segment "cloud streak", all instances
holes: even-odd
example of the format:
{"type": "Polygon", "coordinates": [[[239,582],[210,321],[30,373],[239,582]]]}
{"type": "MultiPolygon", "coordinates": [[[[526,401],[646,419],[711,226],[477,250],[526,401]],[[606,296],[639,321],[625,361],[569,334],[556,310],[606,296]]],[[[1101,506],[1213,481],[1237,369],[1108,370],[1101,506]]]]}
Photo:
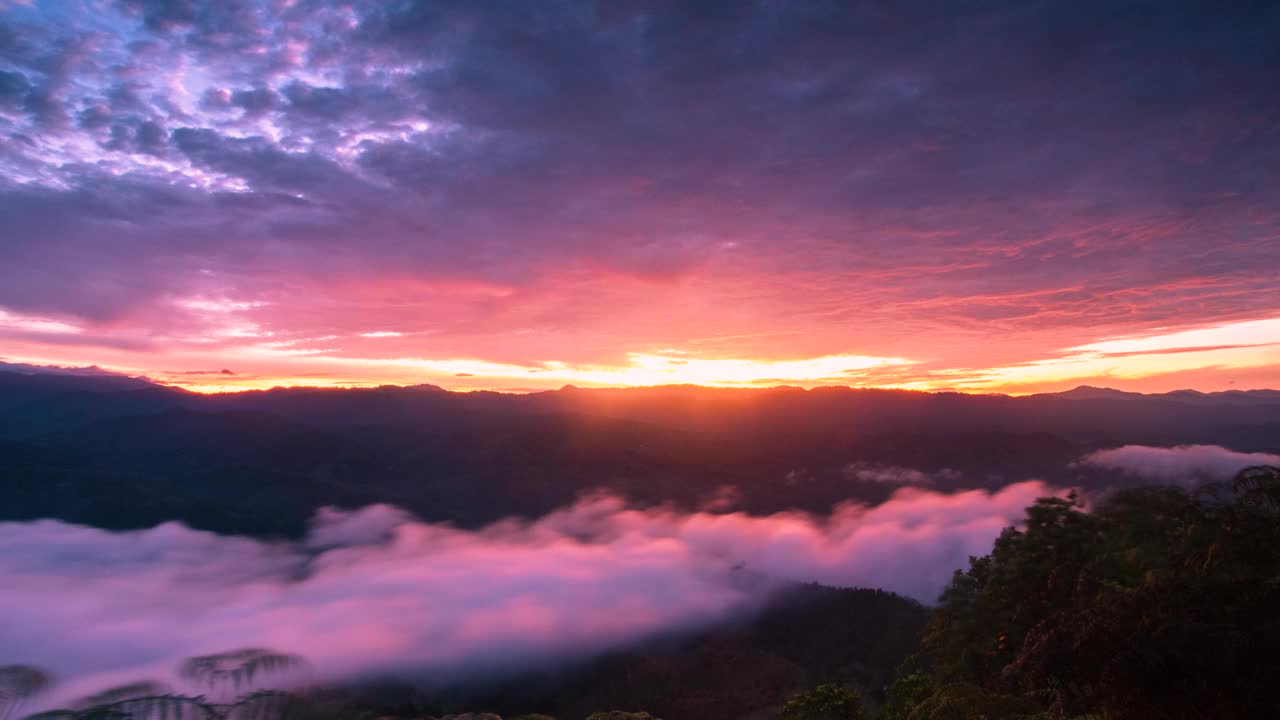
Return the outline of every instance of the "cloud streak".
{"type": "Polygon", "coordinates": [[[210,534],[171,523],[144,531],[112,532],[54,521],[0,524],[0,607],[2,660],[50,667],[62,679],[62,698],[145,677],[173,681],[171,669],[183,657],[243,646],[267,646],[302,654],[324,679],[412,669],[427,678],[578,658],[655,633],[691,628],[726,619],[758,603],[766,589],[740,571],[785,581],[815,581],[834,585],[884,587],[930,602],[968,555],[986,552],[1001,528],[1019,521],[1025,506],[1051,490],[1038,482],[1023,482],[990,494],[978,491],[947,495],[906,488],[876,507],[846,506],[824,520],[796,513],[764,517],[629,509],[612,497],[593,497],[532,522],[504,521],[473,532],[419,522],[396,508],[380,505],[353,511],[322,510],[304,542],[276,543],[210,534]]]}

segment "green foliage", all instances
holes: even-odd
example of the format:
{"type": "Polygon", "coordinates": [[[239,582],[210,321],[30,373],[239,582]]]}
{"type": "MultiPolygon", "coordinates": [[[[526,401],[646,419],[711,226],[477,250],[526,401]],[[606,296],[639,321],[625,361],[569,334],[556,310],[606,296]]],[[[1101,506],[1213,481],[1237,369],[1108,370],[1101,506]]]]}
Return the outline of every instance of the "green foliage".
{"type": "Polygon", "coordinates": [[[919,671],[918,668],[912,667],[913,663],[904,663],[904,668],[900,669],[898,677],[885,689],[885,701],[881,709],[880,717],[884,720],[908,720],[912,709],[926,701],[936,690],[936,682],[932,675],[919,671]]]}
{"type": "Polygon", "coordinates": [[[906,664],[887,691],[883,717],[890,720],[996,717],[1159,717],[1174,720],[1209,717],[1280,717],[1280,702],[1268,689],[1280,672],[1280,473],[1274,468],[1248,468],[1231,483],[1194,491],[1165,487],[1121,491],[1104,498],[1087,514],[1073,499],[1041,499],[1027,511],[1026,528],[1002,532],[989,556],[970,559],[969,569],[956,574],[927,625],[916,662],[906,664]]]}
{"type": "Polygon", "coordinates": [[[1010,720],[1021,719],[1030,720],[1039,716],[1041,708],[1034,698],[1013,696],[992,692],[968,683],[951,683],[937,688],[912,708],[905,717],[909,720],[1010,720]]]}
{"type": "Polygon", "coordinates": [[[831,684],[822,684],[812,690],[798,694],[788,701],[783,708],[780,716],[782,720],[861,720],[866,717],[863,709],[861,696],[857,691],[831,684]]]}

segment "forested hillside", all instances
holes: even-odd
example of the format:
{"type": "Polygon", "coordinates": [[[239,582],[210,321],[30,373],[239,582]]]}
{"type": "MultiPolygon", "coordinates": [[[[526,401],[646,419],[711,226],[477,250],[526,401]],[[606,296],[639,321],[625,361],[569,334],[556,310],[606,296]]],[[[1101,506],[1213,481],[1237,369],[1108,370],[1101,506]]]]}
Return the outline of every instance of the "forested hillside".
{"type": "Polygon", "coordinates": [[[588,390],[575,388],[535,394],[452,393],[428,386],[330,390],[304,388],[203,396],[127,377],[6,373],[0,366],[0,486],[5,494],[0,521],[51,517],[108,528],[141,528],[172,520],[215,532],[299,537],[317,507],[392,503],[426,519],[476,527],[510,516],[537,517],[572,502],[582,493],[604,488],[638,506],[672,503],[687,510],[711,506],[763,515],[793,508],[821,514],[844,502],[881,503],[903,484],[925,484],[937,490],[992,489],[1032,477],[1070,486],[1106,488],[1116,480],[1114,474],[1073,463],[1091,450],[1130,443],[1221,443],[1237,451],[1280,452],[1280,397],[1272,392],[1146,395],[1095,390],[1017,398],[836,388],[733,390],[687,387],[588,390]]]}
{"type": "Polygon", "coordinates": [[[1088,512],[1070,500],[1045,499],[1028,509],[1026,528],[1005,531],[989,555],[972,559],[968,569],[958,572],[933,612],[918,650],[889,689],[885,720],[941,720],[945,718],[1080,717],[1198,719],[1280,717],[1280,701],[1273,690],[1280,673],[1280,471],[1263,466],[1244,471],[1229,485],[1216,485],[1193,491],[1164,487],[1124,491],[1106,497],[1088,512]]]}

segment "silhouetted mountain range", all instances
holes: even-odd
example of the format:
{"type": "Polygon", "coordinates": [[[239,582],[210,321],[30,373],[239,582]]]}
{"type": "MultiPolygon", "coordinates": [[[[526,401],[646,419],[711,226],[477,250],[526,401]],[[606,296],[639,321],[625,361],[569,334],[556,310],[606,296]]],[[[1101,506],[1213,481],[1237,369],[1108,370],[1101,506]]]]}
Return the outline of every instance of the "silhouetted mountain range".
{"type": "Polygon", "coordinates": [[[1242,451],[1280,451],[1280,392],[1267,390],[1212,393],[1185,391],[1150,396],[1086,386],[1062,393],[1018,397],[836,388],[727,389],[681,386],[623,389],[565,389],[531,394],[455,393],[431,386],[336,389],[299,388],[204,395],[100,371],[62,373],[11,366],[0,374],[0,472],[7,498],[0,519],[54,517],[108,527],[138,527],[175,519],[215,531],[297,536],[317,506],[391,502],[425,518],[473,526],[511,515],[535,516],[564,505],[586,491],[606,488],[642,505],[669,502],[688,509],[713,504],[762,513],[794,508],[821,512],[842,501],[879,502],[897,487],[850,468],[889,467],[917,469],[938,489],[991,488],[1030,477],[1090,484],[1092,475],[1071,462],[1092,449],[1131,443],[1158,445],[1212,443],[1242,451]]]}

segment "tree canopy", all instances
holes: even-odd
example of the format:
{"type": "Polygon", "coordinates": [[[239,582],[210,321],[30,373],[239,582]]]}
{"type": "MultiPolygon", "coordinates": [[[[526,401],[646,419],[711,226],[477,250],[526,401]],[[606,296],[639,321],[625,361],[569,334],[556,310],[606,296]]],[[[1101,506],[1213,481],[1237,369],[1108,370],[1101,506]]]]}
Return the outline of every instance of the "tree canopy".
{"type": "Polygon", "coordinates": [[[1280,470],[1258,466],[1241,472],[1232,483],[1193,489],[1158,487],[1119,491],[1102,498],[1087,513],[1077,497],[1041,499],[1027,511],[1025,528],[1004,530],[989,555],[971,558],[968,568],[955,574],[927,625],[917,654],[906,663],[888,691],[883,715],[889,720],[921,720],[958,717],[1074,717],[1133,718],[1280,717],[1280,700],[1272,689],[1280,671],[1280,470]]]}

